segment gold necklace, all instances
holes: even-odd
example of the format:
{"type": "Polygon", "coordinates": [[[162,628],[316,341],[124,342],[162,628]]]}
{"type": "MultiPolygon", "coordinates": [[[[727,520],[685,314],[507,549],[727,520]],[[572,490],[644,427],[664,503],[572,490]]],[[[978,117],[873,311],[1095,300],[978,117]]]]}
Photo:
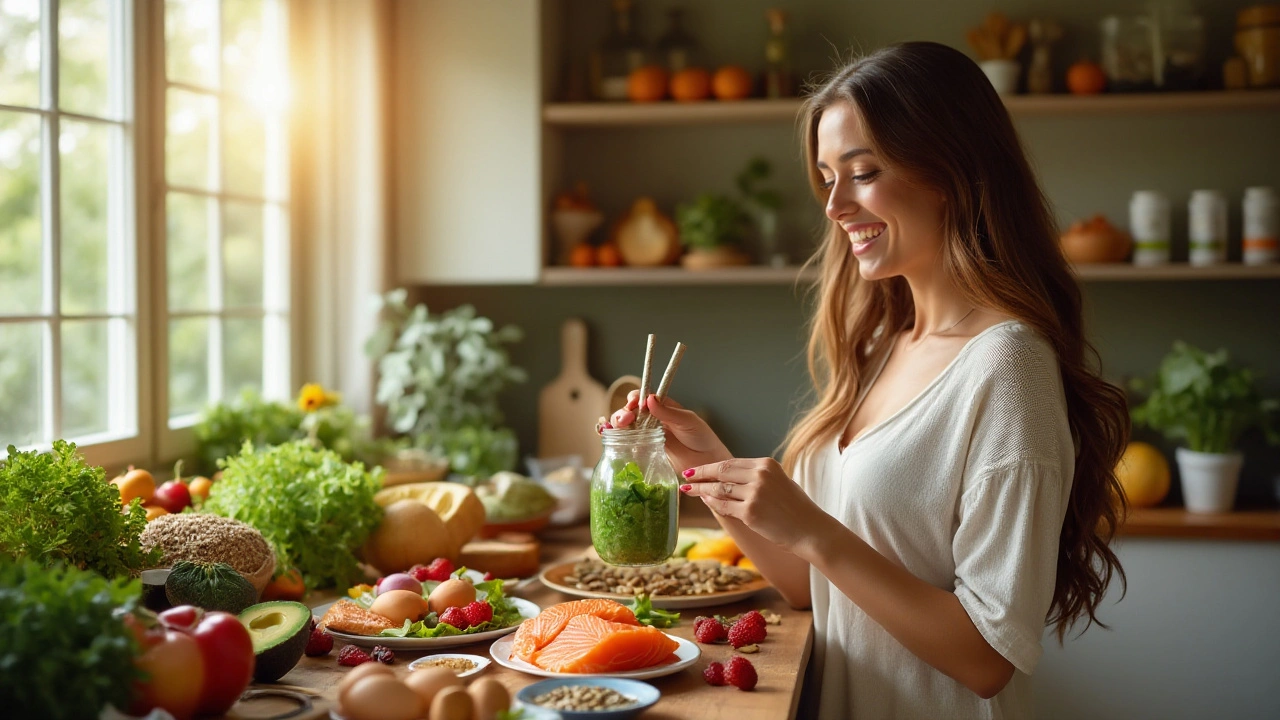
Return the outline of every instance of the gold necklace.
{"type": "Polygon", "coordinates": [[[976,310],[976,306],[973,307],[958,320],[950,326],[944,329],[933,331],[927,335],[937,335],[951,331],[966,319],[976,310]]]}

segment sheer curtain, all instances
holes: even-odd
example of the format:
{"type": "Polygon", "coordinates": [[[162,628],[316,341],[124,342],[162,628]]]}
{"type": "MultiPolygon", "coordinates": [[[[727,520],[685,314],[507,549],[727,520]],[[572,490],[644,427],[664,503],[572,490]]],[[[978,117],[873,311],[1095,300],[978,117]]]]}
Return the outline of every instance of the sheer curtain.
{"type": "Polygon", "coordinates": [[[374,371],[362,348],[377,322],[371,299],[386,289],[389,275],[388,92],[390,73],[390,0],[291,0],[293,141],[295,204],[295,304],[298,320],[296,375],[303,382],[319,382],[342,393],[346,402],[361,413],[372,410],[374,371]]]}

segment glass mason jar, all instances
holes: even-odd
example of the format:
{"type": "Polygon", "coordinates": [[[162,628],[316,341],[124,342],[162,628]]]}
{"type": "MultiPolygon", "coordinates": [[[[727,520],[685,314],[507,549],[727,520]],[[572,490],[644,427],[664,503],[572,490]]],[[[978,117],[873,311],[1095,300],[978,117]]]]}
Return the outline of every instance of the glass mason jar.
{"type": "Polygon", "coordinates": [[[679,478],[666,456],[663,429],[658,427],[650,429],[623,429],[605,430],[602,435],[603,453],[593,472],[590,494],[590,524],[593,544],[601,559],[611,565],[638,566],[659,564],[668,559],[674,551],[677,537],[679,500],[678,496],[679,478]]]}

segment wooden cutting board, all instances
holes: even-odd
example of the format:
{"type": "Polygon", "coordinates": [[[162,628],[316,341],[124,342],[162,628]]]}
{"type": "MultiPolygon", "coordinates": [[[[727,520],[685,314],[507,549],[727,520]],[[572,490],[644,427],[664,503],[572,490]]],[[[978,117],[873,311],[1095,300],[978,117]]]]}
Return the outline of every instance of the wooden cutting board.
{"type": "Polygon", "coordinates": [[[561,373],[541,390],[539,398],[539,435],[538,452],[540,459],[568,455],[581,455],[584,467],[592,467],[598,460],[601,450],[600,440],[595,431],[595,425],[607,403],[607,391],[603,385],[590,377],[587,371],[587,327],[581,319],[571,318],[564,322],[561,332],[561,373]]]}

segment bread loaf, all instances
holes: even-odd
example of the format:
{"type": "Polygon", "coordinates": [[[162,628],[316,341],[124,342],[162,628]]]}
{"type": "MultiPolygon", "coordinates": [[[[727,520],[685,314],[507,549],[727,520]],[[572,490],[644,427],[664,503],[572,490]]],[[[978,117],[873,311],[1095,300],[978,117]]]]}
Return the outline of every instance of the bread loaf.
{"type": "Polygon", "coordinates": [[[540,565],[539,555],[540,547],[536,540],[516,543],[493,540],[477,540],[466,544],[461,550],[459,563],[463,566],[482,572],[491,572],[495,577],[508,578],[537,575],[540,565]]]}

